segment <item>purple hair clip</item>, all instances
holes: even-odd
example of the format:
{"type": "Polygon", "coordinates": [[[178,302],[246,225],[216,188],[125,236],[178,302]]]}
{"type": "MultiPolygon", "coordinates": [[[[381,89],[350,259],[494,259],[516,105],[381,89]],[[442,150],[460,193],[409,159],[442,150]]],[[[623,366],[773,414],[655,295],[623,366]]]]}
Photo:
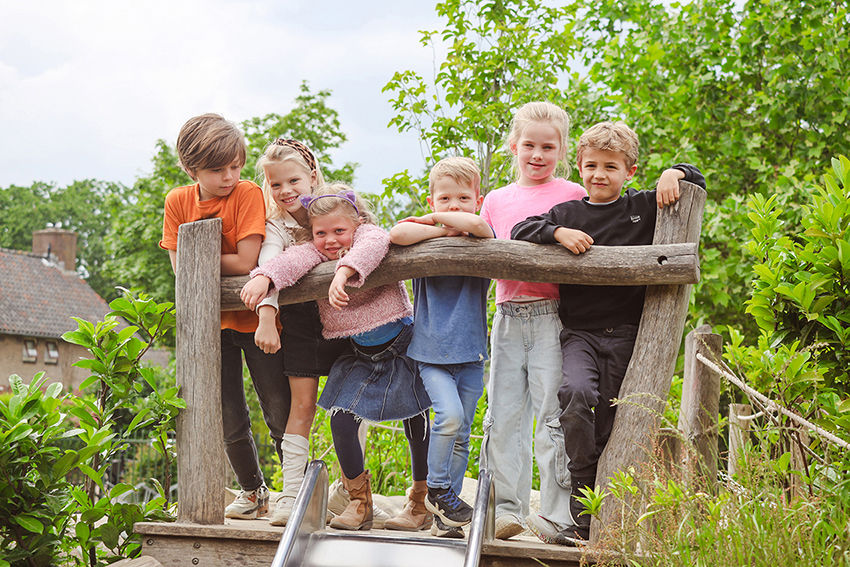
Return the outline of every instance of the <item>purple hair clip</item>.
{"type": "Polygon", "coordinates": [[[313,203],[319,199],[327,197],[332,197],[339,198],[344,200],[353,206],[357,214],[359,215],[359,210],[356,204],[356,196],[354,191],[349,189],[341,191],[335,194],[326,194],[318,196],[308,195],[300,195],[299,200],[303,208],[309,210],[313,203]]]}

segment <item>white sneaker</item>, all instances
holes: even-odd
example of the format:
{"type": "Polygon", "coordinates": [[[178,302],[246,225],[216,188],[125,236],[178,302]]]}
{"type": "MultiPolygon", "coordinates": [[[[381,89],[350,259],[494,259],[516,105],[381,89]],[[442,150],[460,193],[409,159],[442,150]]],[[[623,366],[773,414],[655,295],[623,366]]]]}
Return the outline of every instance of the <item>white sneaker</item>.
{"type": "Polygon", "coordinates": [[[523,532],[525,528],[512,514],[504,514],[496,518],[495,523],[495,537],[498,539],[508,539],[523,532]]]}
{"type": "Polygon", "coordinates": [[[385,529],[385,524],[391,517],[387,512],[383,510],[379,507],[373,502],[373,529],[385,529]]]}
{"type": "Polygon", "coordinates": [[[287,523],[292,511],[293,506],[295,501],[295,497],[287,496],[281,496],[277,502],[269,523],[276,526],[285,526],[287,523]]]}
{"type": "Polygon", "coordinates": [[[225,517],[233,519],[255,519],[267,515],[269,508],[269,491],[265,485],[262,485],[258,488],[249,492],[242,490],[234,501],[225,508],[225,517]]]}

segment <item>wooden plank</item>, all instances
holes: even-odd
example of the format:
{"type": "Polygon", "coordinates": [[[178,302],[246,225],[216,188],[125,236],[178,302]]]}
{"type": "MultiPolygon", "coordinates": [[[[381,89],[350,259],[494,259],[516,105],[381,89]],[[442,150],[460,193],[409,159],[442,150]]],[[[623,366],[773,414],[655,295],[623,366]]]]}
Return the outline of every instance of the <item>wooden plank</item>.
{"type": "MultiPolygon", "coordinates": [[[[255,521],[235,522],[222,526],[172,523],[156,523],[148,522],[135,524],[134,532],[142,534],[142,552],[145,557],[151,557],[166,567],[193,567],[197,565],[213,565],[217,567],[270,565],[284,528],[271,526],[267,522],[255,521]]],[[[554,567],[578,567],[583,559],[587,565],[597,562],[591,550],[543,544],[534,537],[520,536],[507,541],[497,540],[483,544],[481,567],[539,567],[541,563],[554,567]]],[[[424,539],[438,539],[425,532],[409,533],[384,530],[373,530],[362,533],[391,538],[420,537],[424,539]]]]}
{"type": "Polygon", "coordinates": [[[701,353],[711,360],[719,360],[721,355],[722,337],[711,332],[710,326],[706,325],[689,332],[685,339],[685,348],[682,398],[678,426],[693,450],[685,452],[686,456],[695,456],[697,461],[693,467],[685,467],[689,472],[702,475],[706,485],[712,490],[716,489],[717,479],[720,375],[697,360],[696,354],[701,353]]]}
{"type": "Polygon", "coordinates": [[[747,458],[745,448],[749,437],[750,419],[741,419],[752,415],[752,407],[748,404],[737,404],[733,403],[729,405],[729,414],[728,421],[729,425],[728,444],[728,454],[727,471],[730,478],[734,478],[737,475],[739,467],[739,460],[747,458]]]}
{"type": "MultiPolygon", "coordinates": [[[[651,452],[659,427],[659,419],[667,397],[680,344],[691,291],[690,285],[652,285],[648,287],[635,347],[618,398],[627,402],[619,405],[610,438],[600,458],[597,471],[596,484],[604,487],[615,472],[646,461],[651,452]]],[[[706,194],[704,190],[693,184],[680,181],[681,197],[676,204],[659,211],[653,244],[698,243],[706,194]]],[[[602,525],[614,525],[619,504],[608,497],[603,503],[599,517],[591,521],[591,542],[598,541],[602,525]]]]}
{"type": "MultiPolygon", "coordinates": [[[[594,246],[582,255],[575,255],[559,245],[542,245],[519,241],[457,237],[444,237],[429,240],[407,247],[393,246],[379,267],[369,277],[362,288],[348,288],[353,292],[412,278],[427,276],[458,275],[538,282],[569,283],[588,285],[628,285],[696,283],[699,279],[699,262],[696,243],[669,243],[664,245],[616,247],[594,246]]],[[[325,297],[337,263],[328,261],[316,267],[294,286],[281,291],[279,298],[281,304],[296,303],[325,297]]],[[[221,310],[237,310],[246,308],[239,299],[239,292],[249,278],[245,276],[222,277],[221,292],[221,310]]]]}
{"type": "Polygon", "coordinates": [[[195,522],[201,524],[222,524],[224,517],[224,457],[220,386],[221,374],[220,314],[220,289],[221,219],[211,219],[180,225],[178,232],[177,265],[175,298],[176,312],[176,378],[187,407],[179,412],[176,423],[178,480],[179,486],[178,520],[182,522],[195,522]]]}

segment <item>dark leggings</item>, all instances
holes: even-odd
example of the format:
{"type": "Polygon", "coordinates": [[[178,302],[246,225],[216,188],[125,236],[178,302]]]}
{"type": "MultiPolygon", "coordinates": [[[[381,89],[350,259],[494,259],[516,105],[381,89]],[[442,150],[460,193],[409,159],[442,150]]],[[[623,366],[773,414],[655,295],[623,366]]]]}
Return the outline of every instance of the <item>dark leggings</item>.
{"type": "MultiPolygon", "coordinates": [[[[353,414],[341,410],[335,412],[331,417],[331,427],[335,451],[344,476],[349,479],[357,478],[364,470],[364,459],[358,436],[358,430],[360,422],[353,414]]],[[[425,481],[427,477],[427,462],[428,446],[430,435],[429,421],[423,413],[403,421],[404,430],[410,449],[413,481],[425,481]]]]}

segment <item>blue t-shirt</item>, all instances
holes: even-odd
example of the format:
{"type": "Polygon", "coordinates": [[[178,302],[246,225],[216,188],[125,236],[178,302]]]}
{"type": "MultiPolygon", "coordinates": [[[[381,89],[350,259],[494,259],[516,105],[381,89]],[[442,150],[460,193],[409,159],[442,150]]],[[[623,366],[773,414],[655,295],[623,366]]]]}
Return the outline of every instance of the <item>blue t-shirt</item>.
{"type": "Polygon", "coordinates": [[[485,278],[462,276],[441,276],[413,279],[414,301],[414,314],[413,337],[406,353],[413,360],[434,364],[457,364],[487,360],[487,298],[490,280],[485,278]]]}

